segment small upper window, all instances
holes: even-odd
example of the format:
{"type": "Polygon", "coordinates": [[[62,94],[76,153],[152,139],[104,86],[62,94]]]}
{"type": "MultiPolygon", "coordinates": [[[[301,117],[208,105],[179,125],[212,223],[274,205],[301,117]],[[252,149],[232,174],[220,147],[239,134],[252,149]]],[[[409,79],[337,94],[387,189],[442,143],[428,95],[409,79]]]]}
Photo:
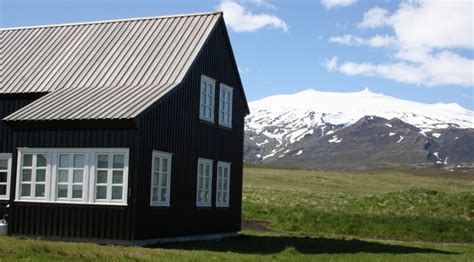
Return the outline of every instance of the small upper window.
{"type": "Polygon", "coordinates": [[[230,178],[230,163],[224,162],[220,162],[219,160],[218,165],[217,181],[216,200],[216,206],[221,207],[229,207],[229,200],[230,178]]]}
{"type": "Polygon", "coordinates": [[[11,172],[11,161],[12,155],[8,153],[1,153],[0,156],[0,199],[9,199],[9,191],[10,185],[9,187],[11,172]]]}
{"type": "Polygon", "coordinates": [[[200,118],[207,121],[214,122],[214,96],[215,84],[215,80],[206,76],[202,75],[201,77],[200,96],[200,118]]]}
{"type": "Polygon", "coordinates": [[[200,158],[198,161],[197,187],[197,199],[196,206],[211,207],[212,183],[212,166],[213,160],[203,159],[200,158]]]}
{"type": "Polygon", "coordinates": [[[219,117],[219,124],[224,126],[231,127],[232,127],[232,104],[233,88],[223,84],[221,84],[220,86],[220,90],[219,117]]]}
{"type": "Polygon", "coordinates": [[[169,206],[170,204],[171,163],[172,154],[168,153],[155,151],[153,152],[152,167],[151,192],[151,199],[150,206],[169,206]]]}

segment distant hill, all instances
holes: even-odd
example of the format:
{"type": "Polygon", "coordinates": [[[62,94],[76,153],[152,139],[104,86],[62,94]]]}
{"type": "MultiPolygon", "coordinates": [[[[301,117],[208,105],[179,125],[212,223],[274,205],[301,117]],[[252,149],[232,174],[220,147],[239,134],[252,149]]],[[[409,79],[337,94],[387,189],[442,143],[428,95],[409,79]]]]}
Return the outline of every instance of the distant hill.
{"type": "Polygon", "coordinates": [[[468,168],[474,167],[474,112],[463,108],[456,104],[426,104],[403,100],[380,94],[375,94],[366,89],[362,92],[346,93],[321,92],[310,90],[291,95],[277,95],[250,103],[251,114],[246,120],[246,133],[244,155],[245,161],[255,163],[266,163],[274,165],[313,168],[338,169],[360,169],[390,167],[423,167],[468,168]]]}

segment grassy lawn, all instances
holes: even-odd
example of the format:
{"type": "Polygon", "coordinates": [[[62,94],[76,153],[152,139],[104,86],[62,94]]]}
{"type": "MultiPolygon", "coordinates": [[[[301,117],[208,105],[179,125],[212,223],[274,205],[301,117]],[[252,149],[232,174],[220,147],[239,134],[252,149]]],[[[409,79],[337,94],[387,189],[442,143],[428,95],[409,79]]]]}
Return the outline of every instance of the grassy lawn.
{"type": "Polygon", "coordinates": [[[147,248],[107,246],[88,243],[73,243],[55,242],[9,237],[0,237],[0,260],[15,261],[19,260],[36,261],[65,260],[149,261],[166,260],[207,261],[211,260],[254,261],[290,260],[295,261],[468,261],[474,261],[474,177],[456,174],[424,173],[417,174],[401,171],[383,171],[359,173],[348,173],[245,167],[243,218],[267,220],[271,228],[265,231],[244,231],[236,238],[217,241],[170,244],[147,248]]]}
{"type": "Polygon", "coordinates": [[[474,176],[450,174],[419,175],[401,171],[383,171],[360,173],[349,173],[314,171],[254,168],[250,167],[245,170],[244,195],[244,218],[270,220],[273,228],[287,231],[329,235],[348,235],[361,237],[456,242],[474,242],[474,176]]]}

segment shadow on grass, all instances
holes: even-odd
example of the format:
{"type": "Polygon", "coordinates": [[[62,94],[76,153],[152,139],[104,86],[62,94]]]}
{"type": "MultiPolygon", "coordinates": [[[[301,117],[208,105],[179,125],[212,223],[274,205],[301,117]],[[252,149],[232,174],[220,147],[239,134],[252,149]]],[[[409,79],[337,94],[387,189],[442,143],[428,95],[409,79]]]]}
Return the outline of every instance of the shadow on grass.
{"type": "Polygon", "coordinates": [[[281,252],[288,248],[293,248],[303,254],[352,254],[361,252],[370,253],[409,254],[415,253],[458,254],[456,253],[433,249],[412,247],[407,246],[386,244],[357,240],[334,239],[326,238],[297,237],[285,236],[261,236],[241,234],[238,237],[216,241],[191,242],[160,245],[160,248],[191,250],[198,250],[220,252],[230,252],[248,254],[272,254],[281,252]]]}

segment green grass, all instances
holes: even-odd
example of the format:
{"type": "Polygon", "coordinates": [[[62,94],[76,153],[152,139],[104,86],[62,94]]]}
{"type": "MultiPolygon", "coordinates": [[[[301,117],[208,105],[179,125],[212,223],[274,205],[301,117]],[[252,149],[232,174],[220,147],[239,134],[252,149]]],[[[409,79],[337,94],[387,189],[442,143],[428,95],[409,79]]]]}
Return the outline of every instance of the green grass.
{"type": "Polygon", "coordinates": [[[444,178],[438,174],[427,176],[416,175],[401,171],[383,171],[363,173],[350,173],[254,168],[250,167],[245,170],[244,195],[244,217],[248,219],[263,219],[271,221],[274,228],[289,231],[329,235],[348,235],[364,237],[389,238],[417,240],[464,242],[474,242],[474,177],[443,174],[444,178]]]}
{"type": "Polygon", "coordinates": [[[468,261],[474,261],[474,177],[465,175],[424,173],[415,175],[407,171],[385,171],[353,173],[274,169],[246,166],[244,177],[243,215],[247,219],[262,219],[270,221],[271,232],[244,231],[236,238],[218,241],[171,244],[148,248],[108,246],[86,243],[53,242],[12,237],[0,237],[0,260],[17,261],[85,260],[90,261],[154,261],[158,260],[213,261],[272,261],[276,260],[297,261],[468,261]]]}

